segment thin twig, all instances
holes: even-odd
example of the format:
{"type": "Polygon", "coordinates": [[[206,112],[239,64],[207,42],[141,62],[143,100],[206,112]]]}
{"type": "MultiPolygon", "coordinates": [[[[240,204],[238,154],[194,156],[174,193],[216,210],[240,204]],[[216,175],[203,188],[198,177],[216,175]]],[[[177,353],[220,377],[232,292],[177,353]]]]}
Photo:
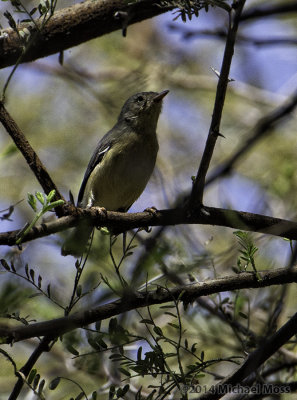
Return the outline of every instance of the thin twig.
{"type": "Polygon", "coordinates": [[[217,167],[210,175],[206,183],[206,185],[211,183],[221,177],[229,173],[240,158],[247,153],[248,149],[249,150],[273,128],[282,121],[286,117],[296,108],[297,104],[297,91],[295,91],[293,95],[287,99],[284,103],[279,106],[260,119],[252,130],[250,135],[234,154],[229,157],[225,162],[217,167]]]}
{"type": "Polygon", "coordinates": [[[10,395],[8,400],[16,400],[18,397],[21,391],[24,384],[24,381],[23,376],[26,377],[28,376],[31,370],[41,355],[45,352],[49,351],[49,348],[50,342],[54,339],[50,336],[45,336],[33,352],[26,363],[19,371],[20,372],[19,377],[10,395]]]}
{"type": "Polygon", "coordinates": [[[240,18],[245,2],[245,0],[239,0],[236,4],[236,9],[232,20],[232,13],[229,14],[229,25],[226,42],[222,65],[217,87],[216,96],[211,123],[204,151],[193,186],[190,198],[190,209],[203,203],[203,196],[206,176],[214,150],[217,138],[220,134],[220,126],[224,104],[228,83],[229,73],[233,56],[237,32],[240,18]]]}

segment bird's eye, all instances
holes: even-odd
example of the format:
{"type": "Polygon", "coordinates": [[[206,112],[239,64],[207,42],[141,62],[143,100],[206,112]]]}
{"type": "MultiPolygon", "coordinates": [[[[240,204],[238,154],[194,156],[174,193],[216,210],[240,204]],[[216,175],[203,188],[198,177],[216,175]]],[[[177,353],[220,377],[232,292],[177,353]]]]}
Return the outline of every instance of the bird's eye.
{"type": "Polygon", "coordinates": [[[137,102],[143,102],[144,98],[144,97],[140,95],[140,96],[137,97],[137,102]]]}

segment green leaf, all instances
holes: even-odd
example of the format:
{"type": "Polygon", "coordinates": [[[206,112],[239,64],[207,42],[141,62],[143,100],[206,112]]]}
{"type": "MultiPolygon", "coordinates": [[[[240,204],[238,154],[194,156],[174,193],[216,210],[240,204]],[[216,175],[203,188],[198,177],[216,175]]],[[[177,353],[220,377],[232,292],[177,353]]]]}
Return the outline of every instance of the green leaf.
{"type": "Polygon", "coordinates": [[[0,158],[5,158],[10,156],[17,152],[18,150],[15,144],[14,143],[10,143],[0,154],[0,158]]]}
{"type": "Polygon", "coordinates": [[[139,363],[142,359],[142,347],[141,345],[138,349],[137,354],[137,360],[139,363]]]}
{"type": "Polygon", "coordinates": [[[109,334],[112,334],[116,332],[117,328],[117,319],[115,318],[111,318],[109,322],[109,334]]]}
{"type": "Polygon", "coordinates": [[[45,379],[42,379],[38,387],[38,394],[41,394],[45,385],[45,379]]]}
{"type": "Polygon", "coordinates": [[[93,349],[97,351],[100,351],[101,349],[100,345],[97,342],[97,341],[92,338],[88,338],[88,342],[93,349]]]}
{"type": "Polygon", "coordinates": [[[166,312],[163,314],[169,315],[175,318],[177,318],[177,315],[174,314],[170,312],[166,312]]]}
{"type": "Polygon", "coordinates": [[[5,259],[1,259],[1,261],[0,261],[3,267],[8,271],[10,271],[10,269],[9,265],[6,261],[5,259]]]}
{"type": "Polygon", "coordinates": [[[28,193],[27,196],[27,200],[32,209],[36,212],[37,210],[37,205],[36,207],[37,203],[36,198],[32,195],[34,194],[28,193]]]}
{"type": "Polygon", "coordinates": [[[76,356],[80,355],[79,354],[79,352],[70,344],[69,343],[66,347],[67,350],[72,354],[76,356]]]}
{"type": "Polygon", "coordinates": [[[65,202],[61,199],[57,200],[51,203],[45,207],[46,209],[46,211],[48,211],[59,206],[63,205],[64,203],[65,202]]]}
{"type": "Polygon", "coordinates": [[[109,399],[113,399],[116,389],[115,391],[115,385],[111,385],[109,391],[109,399]]]}
{"type": "Polygon", "coordinates": [[[241,312],[238,313],[242,318],[247,319],[248,319],[248,317],[245,313],[241,312]]]}
{"type": "Polygon", "coordinates": [[[108,345],[104,342],[102,338],[98,337],[100,338],[97,338],[97,341],[101,347],[105,349],[108,348],[108,345]]]}
{"type": "Polygon", "coordinates": [[[180,328],[179,325],[172,323],[169,322],[168,325],[176,329],[179,329],[180,328]]]}
{"type": "Polygon", "coordinates": [[[34,283],[34,281],[35,273],[33,269],[30,269],[29,272],[32,282],[34,283]]]}
{"type": "Polygon", "coordinates": [[[125,375],[129,377],[131,376],[130,372],[123,368],[118,368],[119,371],[125,375]]]}
{"type": "Polygon", "coordinates": [[[139,322],[142,323],[149,324],[154,325],[154,324],[151,320],[147,319],[143,319],[139,322]]]}
{"type": "Polygon", "coordinates": [[[30,384],[32,383],[34,378],[35,378],[37,371],[37,369],[32,369],[28,377],[28,383],[30,384]]]}
{"type": "Polygon", "coordinates": [[[35,194],[35,195],[39,202],[43,205],[45,204],[45,200],[44,196],[41,192],[37,191],[35,194]]]}
{"type": "Polygon", "coordinates": [[[156,327],[155,325],[153,329],[156,334],[160,336],[163,336],[163,333],[161,328],[157,326],[156,327]]]}
{"type": "Polygon", "coordinates": [[[59,377],[57,377],[53,379],[49,384],[49,389],[52,390],[57,389],[55,388],[59,385],[61,378],[59,377]]]}
{"type": "Polygon", "coordinates": [[[56,193],[57,192],[53,189],[47,196],[46,198],[47,202],[51,202],[54,197],[56,193]]]}
{"type": "Polygon", "coordinates": [[[34,390],[36,389],[40,379],[40,374],[36,374],[34,378],[32,386],[34,390]]]}

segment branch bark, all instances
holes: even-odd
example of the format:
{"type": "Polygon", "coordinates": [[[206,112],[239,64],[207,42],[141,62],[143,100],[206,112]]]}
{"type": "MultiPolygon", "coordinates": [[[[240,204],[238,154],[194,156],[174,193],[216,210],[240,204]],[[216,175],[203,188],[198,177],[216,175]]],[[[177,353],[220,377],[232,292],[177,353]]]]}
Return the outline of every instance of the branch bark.
{"type": "MultiPolygon", "coordinates": [[[[193,224],[223,226],[236,229],[263,233],[286,238],[292,240],[297,240],[297,222],[251,213],[203,206],[202,210],[197,214],[187,215],[187,212],[181,208],[161,210],[156,211],[153,215],[149,212],[131,213],[124,213],[108,211],[105,213],[100,212],[98,208],[94,207],[89,209],[80,210],[74,215],[65,216],[53,222],[44,223],[35,227],[24,237],[23,242],[26,242],[60,232],[68,228],[75,227],[84,218],[88,218],[96,227],[101,226],[105,226],[109,228],[115,228],[120,233],[129,230],[142,227],[159,226],[168,226],[184,224],[193,224]]],[[[7,232],[0,233],[0,245],[4,245],[13,246],[18,237],[19,230],[15,230],[7,232]]]]}
{"type": "Polygon", "coordinates": [[[31,34],[30,40],[32,40],[27,51],[23,55],[23,48],[24,44],[20,39],[19,35],[11,28],[2,30],[0,40],[0,69],[15,64],[21,55],[22,57],[21,62],[26,62],[57,53],[92,39],[120,29],[124,29],[127,26],[158,15],[173,9],[175,7],[164,7],[160,5],[160,1],[143,0],[128,4],[128,2],[121,0],[114,0],[110,1],[100,0],[95,1],[89,0],[58,11],[52,16],[39,33],[41,21],[36,19],[35,24],[29,23],[24,23],[20,24],[19,29],[28,28],[31,34]]]}
{"type": "Polygon", "coordinates": [[[207,296],[216,293],[237,290],[247,288],[258,288],[288,283],[297,282],[297,267],[290,269],[277,269],[273,271],[259,271],[262,279],[258,280],[254,274],[249,273],[245,273],[207,281],[202,283],[198,283],[177,287],[170,290],[159,287],[157,290],[141,292],[133,292],[126,294],[120,299],[92,309],[81,311],[69,316],[24,326],[16,327],[0,326],[0,337],[7,343],[19,341],[38,336],[46,336],[54,338],[74,329],[83,327],[97,321],[106,319],[137,308],[170,302],[174,299],[178,299],[187,304],[194,301],[201,296],[207,296]]]}
{"type": "Polygon", "coordinates": [[[61,199],[65,200],[52,180],[47,171],[45,167],[32,147],[16,123],[10,115],[4,106],[3,102],[0,102],[0,121],[9,134],[16,145],[21,152],[35,176],[39,182],[45,193],[48,194],[52,190],[56,190],[55,200],[61,199]]]}

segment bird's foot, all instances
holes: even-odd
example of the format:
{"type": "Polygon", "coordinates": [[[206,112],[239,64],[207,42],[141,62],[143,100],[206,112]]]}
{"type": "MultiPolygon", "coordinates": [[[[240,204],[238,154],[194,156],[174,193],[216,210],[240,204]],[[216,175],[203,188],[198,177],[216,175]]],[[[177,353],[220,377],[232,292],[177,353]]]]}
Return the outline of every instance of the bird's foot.
{"type": "Polygon", "coordinates": [[[156,207],[152,206],[153,207],[149,207],[144,210],[144,212],[147,212],[154,216],[156,215],[157,211],[158,211],[156,207]]]}

